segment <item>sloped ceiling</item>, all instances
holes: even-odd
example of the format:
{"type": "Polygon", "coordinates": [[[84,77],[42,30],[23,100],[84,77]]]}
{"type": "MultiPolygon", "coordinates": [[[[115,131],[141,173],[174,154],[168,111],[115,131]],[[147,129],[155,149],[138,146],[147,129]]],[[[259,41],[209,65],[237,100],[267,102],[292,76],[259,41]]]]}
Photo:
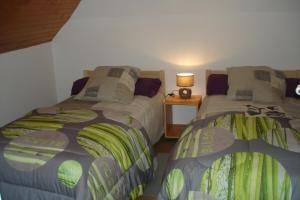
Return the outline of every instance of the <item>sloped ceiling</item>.
{"type": "Polygon", "coordinates": [[[62,27],[70,17],[81,0],[0,0],[0,53],[2,53],[10,51],[28,47],[50,41],[53,39],[56,34],[62,27]]]}

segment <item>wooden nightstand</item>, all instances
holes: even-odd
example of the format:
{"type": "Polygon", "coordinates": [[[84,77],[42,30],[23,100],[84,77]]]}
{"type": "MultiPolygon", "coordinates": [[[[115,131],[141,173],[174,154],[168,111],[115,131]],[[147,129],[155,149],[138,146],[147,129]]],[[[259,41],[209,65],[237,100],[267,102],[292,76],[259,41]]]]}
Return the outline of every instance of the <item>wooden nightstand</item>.
{"type": "Polygon", "coordinates": [[[168,96],[165,98],[164,105],[164,114],[165,118],[164,122],[165,132],[165,137],[168,138],[179,138],[183,130],[186,126],[186,124],[173,124],[172,119],[172,105],[180,105],[193,106],[196,108],[196,112],[198,112],[199,109],[201,104],[202,98],[202,96],[198,95],[191,95],[193,96],[189,99],[182,99],[178,96],[168,96]]]}

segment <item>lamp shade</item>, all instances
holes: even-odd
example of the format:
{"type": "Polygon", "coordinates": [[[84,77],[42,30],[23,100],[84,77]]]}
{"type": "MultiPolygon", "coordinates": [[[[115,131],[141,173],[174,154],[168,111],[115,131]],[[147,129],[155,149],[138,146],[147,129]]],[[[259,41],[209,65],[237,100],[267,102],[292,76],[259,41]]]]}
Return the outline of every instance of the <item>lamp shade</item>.
{"type": "Polygon", "coordinates": [[[176,76],[176,85],[180,87],[192,87],[194,84],[194,74],[192,73],[177,73],[176,76]]]}

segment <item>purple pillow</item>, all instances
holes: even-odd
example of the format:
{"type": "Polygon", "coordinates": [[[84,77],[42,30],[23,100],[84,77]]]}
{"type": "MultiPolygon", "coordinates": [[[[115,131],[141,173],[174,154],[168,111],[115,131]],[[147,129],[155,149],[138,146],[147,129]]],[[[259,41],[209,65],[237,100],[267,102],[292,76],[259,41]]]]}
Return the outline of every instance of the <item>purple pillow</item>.
{"type": "Polygon", "coordinates": [[[298,78],[286,78],[286,97],[291,97],[300,98],[300,96],[296,94],[295,90],[298,84],[300,84],[300,79],[298,78]]]}
{"type": "Polygon", "coordinates": [[[159,79],[155,78],[138,78],[138,79],[135,85],[135,91],[134,95],[140,95],[145,96],[152,97],[156,95],[161,85],[161,81],[159,79]]]}
{"type": "Polygon", "coordinates": [[[207,86],[206,91],[207,95],[227,95],[227,91],[229,86],[228,85],[228,75],[224,74],[210,74],[207,81],[207,86]]]}
{"type": "Polygon", "coordinates": [[[71,95],[76,95],[82,90],[89,79],[89,77],[86,77],[79,79],[73,82],[72,91],[71,90],[71,95]]]}

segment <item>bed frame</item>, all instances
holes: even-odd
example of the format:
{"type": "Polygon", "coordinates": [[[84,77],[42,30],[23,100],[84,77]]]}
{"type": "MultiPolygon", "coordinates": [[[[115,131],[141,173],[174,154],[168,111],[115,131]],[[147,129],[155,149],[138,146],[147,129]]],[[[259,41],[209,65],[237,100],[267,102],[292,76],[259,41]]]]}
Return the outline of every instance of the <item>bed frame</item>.
{"type": "MultiPolygon", "coordinates": [[[[165,94],[165,74],[163,70],[153,70],[148,71],[141,71],[140,73],[140,77],[145,78],[157,78],[161,80],[161,86],[159,92],[163,94],[164,96],[165,94]]],[[[87,70],[83,70],[83,76],[87,76],[89,77],[93,71],[94,70],[88,69],[87,70]]]]}

